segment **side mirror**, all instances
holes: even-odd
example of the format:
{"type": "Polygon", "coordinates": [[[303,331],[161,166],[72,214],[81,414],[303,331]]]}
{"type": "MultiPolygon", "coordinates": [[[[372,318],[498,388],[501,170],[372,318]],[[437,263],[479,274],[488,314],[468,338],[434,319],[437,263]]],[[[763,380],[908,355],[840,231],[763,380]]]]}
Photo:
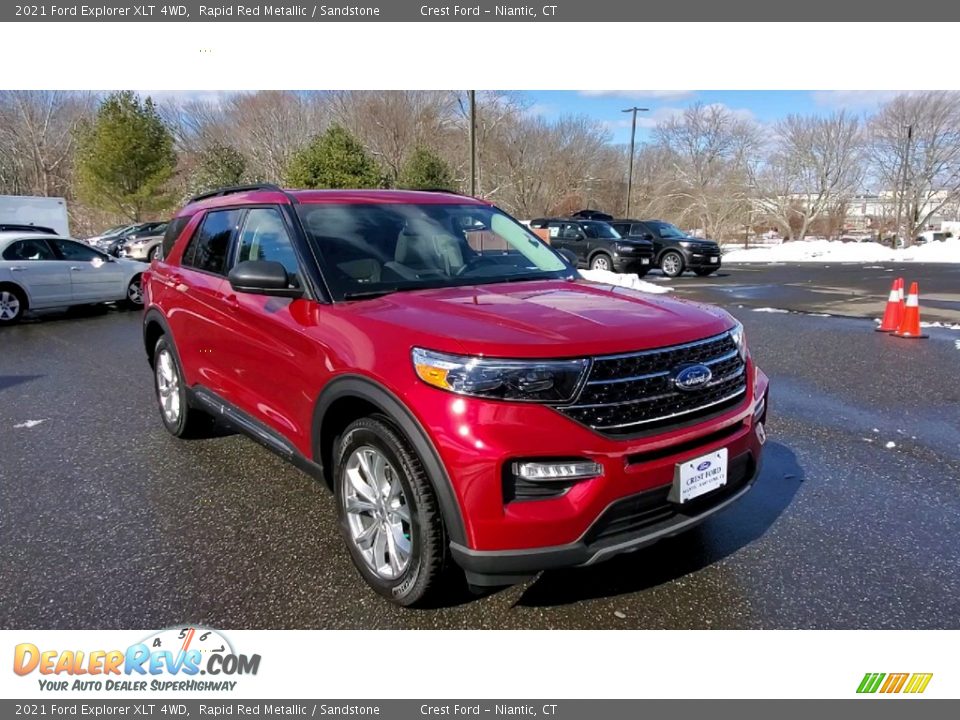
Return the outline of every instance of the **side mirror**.
{"type": "Polygon", "coordinates": [[[233,289],[238,292],[271,296],[294,298],[300,298],[303,294],[302,288],[296,287],[291,287],[288,273],[282,264],[274,261],[251,261],[239,262],[228,274],[228,279],[233,289]]]}

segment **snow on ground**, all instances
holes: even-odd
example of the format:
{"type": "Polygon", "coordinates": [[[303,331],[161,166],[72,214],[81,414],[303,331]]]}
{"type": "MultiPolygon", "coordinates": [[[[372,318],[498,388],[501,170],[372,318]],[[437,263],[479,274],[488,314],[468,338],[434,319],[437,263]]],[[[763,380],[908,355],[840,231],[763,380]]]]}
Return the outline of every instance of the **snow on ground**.
{"type": "Polygon", "coordinates": [[[636,274],[618,273],[602,270],[580,270],[580,274],[583,278],[592,282],[621,286],[644,292],[655,294],[662,294],[671,292],[672,288],[653,284],[640,279],[636,274]]]}
{"type": "Polygon", "coordinates": [[[951,238],[944,241],[936,241],[917,246],[895,250],[875,242],[845,243],[839,241],[819,240],[787,242],[777,246],[746,249],[734,249],[724,253],[723,263],[824,262],[841,262],[862,263],[895,262],[960,263],[960,238],[951,238]]]}

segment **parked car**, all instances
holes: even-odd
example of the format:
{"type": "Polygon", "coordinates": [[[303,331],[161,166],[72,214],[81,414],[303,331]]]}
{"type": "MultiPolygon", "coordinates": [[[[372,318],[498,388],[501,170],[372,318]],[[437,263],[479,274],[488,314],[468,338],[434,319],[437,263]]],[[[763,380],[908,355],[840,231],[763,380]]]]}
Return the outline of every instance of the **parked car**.
{"type": "Polygon", "coordinates": [[[635,273],[642,277],[652,268],[653,243],[645,238],[624,237],[605,221],[571,217],[567,218],[536,218],[529,223],[532,229],[548,228],[550,244],[558,250],[569,251],[576,260],[577,266],[594,270],[635,273]]]}
{"type": "Polygon", "coordinates": [[[289,191],[267,185],[225,189],[196,197],[169,223],[162,258],[146,269],[143,337],[163,426],[176,437],[202,436],[219,417],[331,485],[335,496],[341,534],[361,577],[397,605],[415,605],[444,584],[446,570],[458,565],[474,587],[520,582],[549,567],[589,565],[688,529],[744,494],[757,475],[765,433],[768,380],[750,358],[741,324],[723,310],[586,281],[550,247],[509,216],[484,201],[445,192],[372,190],[289,191]]]}
{"type": "Polygon", "coordinates": [[[119,257],[124,244],[129,240],[164,231],[157,228],[165,228],[166,222],[150,222],[148,223],[139,223],[126,226],[115,232],[96,238],[90,238],[86,241],[92,246],[114,257],[119,257]]]}
{"type": "Polygon", "coordinates": [[[83,239],[84,242],[92,246],[98,246],[101,241],[111,238],[130,228],[135,228],[137,224],[126,224],[112,227],[100,234],[83,239]]]}
{"type": "Polygon", "coordinates": [[[158,227],[151,228],[149,232],[136,233],[129,237],[121,246],[119,256],[131,259],[148,262],[159,256],[161,249],[161,245],[167,225],[167,223],[161,223],[158,227]]]}
{"type": "Polygon", "coordinates": [[[629,237],[648,237],[652,240],[655,252],[654,263],[668,277],[678,277],[686,270],[692,270],[699,276],[707,276],[721,268],[721,252],[718,244],[711,240],[692,237],[672,224],[658,220],[617,219],[610,224],[621,233],[629,237]]]}
{"type": "Polygon", "coordinates": [[[141,277],[144,268],[141,264],[126,260],[117,260],[82,243],[68,238],[40,233],[0,232],[0,326],[14,324],[20,321],[27,311],[107,302],[124,301],[135,307],[142,307],[141,277]]]}
{"type": "Polygon", "coordinates": [[[22,224],[0,223],[0,233],[13,232],[38,233],[53,235],[59,234],[53,229],[48,227],[28,224],[22,224]]]}
{"type": "Polygon", "coordinates": [[[914,244],[919,245],[925,244],[929,242],[937,242],[946,240],[953,237],[953,233],[949,231],[923,231],[914,239],[914,244]]]}

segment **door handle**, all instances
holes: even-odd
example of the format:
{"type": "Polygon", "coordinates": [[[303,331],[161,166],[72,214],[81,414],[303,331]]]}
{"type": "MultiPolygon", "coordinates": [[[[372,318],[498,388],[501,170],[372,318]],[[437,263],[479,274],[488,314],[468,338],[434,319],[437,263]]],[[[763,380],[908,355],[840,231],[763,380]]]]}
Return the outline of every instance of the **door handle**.
{"type": "Polygon", "coordinates": [[[14,266],[10,268],[11,272],[17,272],[24,271],[28,268],[21,266],[14,266]]]}
{"type": "Polygon", "coordinates": [[[70,269],[72,271],[82,271],[83,268],[78,266],[71,266],[70,269]]]}

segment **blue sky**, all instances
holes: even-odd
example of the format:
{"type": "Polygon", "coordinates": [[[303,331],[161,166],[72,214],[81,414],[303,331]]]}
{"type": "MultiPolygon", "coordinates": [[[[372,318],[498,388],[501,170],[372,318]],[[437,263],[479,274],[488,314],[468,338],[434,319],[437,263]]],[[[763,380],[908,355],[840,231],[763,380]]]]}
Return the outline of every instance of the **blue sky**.
{"type": "Polygon", "coordinates": [[[897,93],[892,91],[659,91],[526,91],[522,93],[531,104],[530,112],[552,119],[568,114],[583,114],[607,124],[612,133],[614,143],[628,143],[630,134],[630,114],[620,112],[625,108],[637,106],[650,108],[650,112],[638,114],[637,141],[641,142],[649,137],[650,130],[657,122],[679,113],[692,103],[720,104],[735,112],[762,124],[769,124],[791,113],[808,114],[826,114],[842,108],[858,114],[875,110],[879,104],[897,93]]]}

